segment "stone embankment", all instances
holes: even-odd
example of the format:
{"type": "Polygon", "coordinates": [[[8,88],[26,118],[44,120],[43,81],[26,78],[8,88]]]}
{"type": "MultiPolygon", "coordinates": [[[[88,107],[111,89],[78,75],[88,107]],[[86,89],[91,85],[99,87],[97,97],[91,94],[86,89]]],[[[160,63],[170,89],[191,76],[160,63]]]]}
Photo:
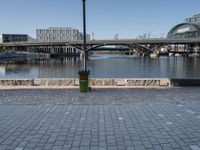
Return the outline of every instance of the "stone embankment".
{"type": "MultiPolygon", "coordinates": [[[[118,87],[124,88],[143,87],[147,88],[150,87],[168,87],[189,86],[200,86],[200,79],[177,79],[157,78],[92,78],[91,80],[90,78],[90,83],[91,87],[118,87]]],[[[17,86],[24,87],[75,87],[79,88],[79,79],[77,78],[37,78],[33,79],[0,79],[0,87],[19,87],[17,86]]]]}
{"type": "MultiPolygon", "coordinates": [[[[170,80],[168,79],[150,79],[152,78],[147,79],[131,78],[133,79],[114,78],[91,78],[90,81],[91,87],[163,87],[161,86],[166,87],[170,86],[170,80]]],[[[0,86],[25,86],[48,87],[54,86],[65,87],[78,87],[79,85],[79,79],[77,78],[37,78],[33,79],[1,79],[0,82],[0,86]]]]}

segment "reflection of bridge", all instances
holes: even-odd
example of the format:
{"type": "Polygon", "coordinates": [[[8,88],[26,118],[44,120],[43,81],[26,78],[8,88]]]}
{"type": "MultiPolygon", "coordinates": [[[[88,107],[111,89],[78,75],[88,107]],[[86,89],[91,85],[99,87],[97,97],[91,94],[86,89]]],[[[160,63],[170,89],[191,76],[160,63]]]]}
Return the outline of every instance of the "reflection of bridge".
{"type": "MultiPolygon", "coordinates": [[[[113,50],[122,50],[127,51],[128,49],[131,50],[135,49],[141,52],[149,54],[159,50],[165,46],[173,46],[175,49],[181,46],[186,51],[193,51],[195,48],[199,53],[200,51],[200,38],[180,39],[168,39],[162,38],[160,39],[134,39],[104,40],[93,40],[87,41],[87,49],[88,51],[99,50],[106,50],[105,46],[112,46],[108,49],[113,50]]],[[[63,46],[69,46],[77,49],[82,52],[83,42],[84,41],[71,41],[69,42],[24,42],[4,43],[0,44],[0,46],[12,48],[35,48],[39,49],[40,48],[44,48],[48,49],[48,52],[53,53],[55,53],[51,50],[54,48],[58,48],[57,53],[61,52],[63,46]],[[60,47],[60,52],[59,50],[60,47]]]]}

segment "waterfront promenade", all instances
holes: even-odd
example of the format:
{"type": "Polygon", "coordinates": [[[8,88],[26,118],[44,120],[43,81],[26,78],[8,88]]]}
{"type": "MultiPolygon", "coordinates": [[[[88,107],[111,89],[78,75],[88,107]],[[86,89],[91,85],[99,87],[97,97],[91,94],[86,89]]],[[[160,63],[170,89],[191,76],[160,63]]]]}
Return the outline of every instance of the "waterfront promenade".
{"type": "Polygon", "coordinates": [[[50,149],[57,150],[90,150],[138,150],[147,149],[168,150],[172,149],[196,150],[200,149],[200,94],[200,88],[172,88],[150,89],[94,89],[89,93],[81,93],[76,89],[18,89],[0,90],[0,150],[46,150],[50,149]]]}

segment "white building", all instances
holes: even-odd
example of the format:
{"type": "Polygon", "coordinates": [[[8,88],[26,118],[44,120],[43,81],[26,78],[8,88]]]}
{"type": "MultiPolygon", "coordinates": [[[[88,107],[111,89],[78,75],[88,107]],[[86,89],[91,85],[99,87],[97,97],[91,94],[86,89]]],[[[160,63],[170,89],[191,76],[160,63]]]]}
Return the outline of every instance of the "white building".
{"type": "MultiPolygon", "coordinates": [[[[83,40],[83,34],[76,29],[74,29],[70,27],[51,27],[47,29],[37,29],[36,32],[36,38],[38,42],[61,42],[74,41],[83,40]]],[[[75,54],[79,53],[79,50],[71,46],[63,46],[45,47],[41,46],[39,49],[40,51],[45,52],[51,53],[54,54],[62,53],[66,53],[70,55],[71,54],[75,54]]],[[[87,40],[91,39],[90,38],[90,36],[88,33],[87,35],[87,40]]]]}
{"type": "MultiPolygon", "coordinates": [[[[71,41],[75,41],[82,40],[83,38],[83,34],[76,29],[74,29],[70,27],[51,27],[48,29],[37,29],[36,31],[36,35],[37,41],[42,42],[60,42],[71,41]]],[[[88,41],[90,38],[90,37],[88,34],[87,37],[88,41]]]]}

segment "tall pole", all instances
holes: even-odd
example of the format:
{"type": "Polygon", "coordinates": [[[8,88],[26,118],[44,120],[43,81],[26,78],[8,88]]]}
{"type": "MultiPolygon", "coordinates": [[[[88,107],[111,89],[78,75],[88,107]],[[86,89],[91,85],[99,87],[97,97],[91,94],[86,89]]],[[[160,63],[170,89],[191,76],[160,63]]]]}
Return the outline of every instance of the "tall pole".
{"type": "Polygon", "coordinates": [[[83,4],[83,29],[84,43],[83,47],[84,53],[84,70],[87,71],[87,61],[86,63],[87,59],[87,53],[86,38],[86,0],[82,0],[83,4]]]}

